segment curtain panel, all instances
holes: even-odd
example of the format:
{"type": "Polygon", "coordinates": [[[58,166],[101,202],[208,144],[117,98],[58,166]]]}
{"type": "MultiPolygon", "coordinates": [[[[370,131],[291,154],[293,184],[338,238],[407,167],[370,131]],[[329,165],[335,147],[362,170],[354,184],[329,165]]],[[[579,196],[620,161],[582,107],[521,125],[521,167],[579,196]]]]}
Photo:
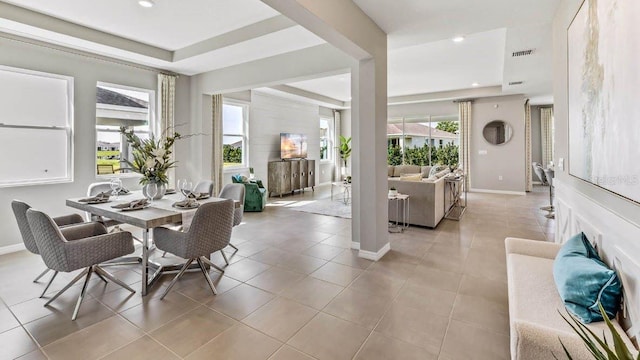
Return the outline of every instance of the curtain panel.
{"type": "Polygon", "coordinates": [[[223,186],[223,168],[224,164],[223,159],[223,124],[222,120],[223,102],[223,96],[220,94],[216,94],[212,96],[212,159],[211,176],[214,188],[213,192],[217,197],[223,186]]]}
{"type": "Polygon", "coordinates": [[[532,166],[532,148],[531,107],[529,99],[525,103],[525,161],[526,167],[525,171],[526,181],[526,191],[533,191],[532,166]]]}
{"type": "Polygon", "coordinates": [[[471,131],[472,101],[463,101],[459,103],[460,138],[460,147],[459,160],[465,175],[464,186],[467,191],[470,189],[470,159],[471,151],[470,147],[471,131]]]}
{"type": "Polygon", "coordinates": [[[333,113],[334,115],[334,181],[340,181],[342,176],[341,172],[342,164],[340,156],[340,146],[341,124],[341,113],[335,109],[333,113]]]}
{"type": "Polygon", "coordinates": [[[553,112],[553,108],[541,108],[541,126],[542,148],[542,166],[547,167],[551,161],[553,161],[554,150],[553,147],[553,121],[554,117],[553,112]]]}
{"type": "MultiPolygon", "coordinates": [[[[158,116],[159,120],[156,125],[155,134],[158,137],[173,136],[175,132],[175,85],[177,76],[165,74],[158,74],[158,116]]],[[[175,188],[175,169],[171,168],[167,172],[169,183],[167,186],[170,188],[175,188]]],[[[175,162],[175,144],[171,149],[172,154],[171,159],[175,162]]]]}

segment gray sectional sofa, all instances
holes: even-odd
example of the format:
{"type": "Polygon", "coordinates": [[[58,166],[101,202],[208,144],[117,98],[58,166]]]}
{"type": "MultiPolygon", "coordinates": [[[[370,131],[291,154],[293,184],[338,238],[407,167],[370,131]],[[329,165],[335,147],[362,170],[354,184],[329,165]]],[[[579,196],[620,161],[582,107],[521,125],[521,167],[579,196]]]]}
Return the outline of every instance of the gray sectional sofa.
{"type": "MultiPolygon", "coordinates": [[[[400,166],[389,166],[388,171],[388,188],[395,187],[399,193],[410,195],[409,202],[409,213],[408,222],[413,225],[435,228],[443,218],[445,214],[445,209],[444,176],[449,173],[449,169],[438,172],[433,178],[428,179],[431,168],[430,166],[398,165],[400,166]],[[400,180],[403,175],[414,174],[421,173],[423,178],[421,181],[408,181],[400,180]]],[[[399,213],[400,219],[396,219],[397,209],[397,201],[389,201],[389,217],[390,221],[402,220],[402,208],[399,213]]]]}

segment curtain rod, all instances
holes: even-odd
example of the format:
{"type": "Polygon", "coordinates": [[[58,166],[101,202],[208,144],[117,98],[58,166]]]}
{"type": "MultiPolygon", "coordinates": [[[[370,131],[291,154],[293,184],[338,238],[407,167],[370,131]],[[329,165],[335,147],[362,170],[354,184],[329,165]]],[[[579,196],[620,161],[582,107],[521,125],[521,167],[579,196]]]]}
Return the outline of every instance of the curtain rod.
{"type": "Polygon", "coordinates": [[[138,69],[156,73],[179,77],[179,74],[169,71],[137,64],[130,62],[116,59],[112,57],[104,56],[95,54],[81,50],[74,49],[64,46],[53,44],[38,40],[26,38],[22,36],[10,34],[4,32],[0,32],[0,38],[29,45],[48,49],[90,59],[138,69]]]}

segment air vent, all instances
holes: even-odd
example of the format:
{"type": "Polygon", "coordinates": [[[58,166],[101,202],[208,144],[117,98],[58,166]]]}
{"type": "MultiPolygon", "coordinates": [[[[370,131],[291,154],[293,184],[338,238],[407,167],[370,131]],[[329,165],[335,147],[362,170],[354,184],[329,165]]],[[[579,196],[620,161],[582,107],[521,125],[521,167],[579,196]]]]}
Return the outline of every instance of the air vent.
{"type": "Polygon", "coordinates": [[[526,50],[516,51],[512,53],[512,57],[519,57],[532,55],[534,51],[534,49],[528,49],[526,50]]]}
{"type": "Polygon", "coordinates": [[[509,82],[508,85],[510,86],[521,85],[525,82],[521,81],[515,81],[513,82],[509,82]]]}

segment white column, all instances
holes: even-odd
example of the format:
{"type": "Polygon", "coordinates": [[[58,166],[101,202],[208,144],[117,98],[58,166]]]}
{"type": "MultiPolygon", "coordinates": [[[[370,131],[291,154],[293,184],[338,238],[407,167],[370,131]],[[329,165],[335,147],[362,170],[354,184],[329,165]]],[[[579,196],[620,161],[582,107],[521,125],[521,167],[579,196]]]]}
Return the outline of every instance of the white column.
{"type": "Polygon", "coordinates": [[[352,124],[353,150],[352,154],[353,198],[352,241],[360,244],[359,256],[367,259],[378,260],[390,250],[388,238],[387,161],[387,143],[386,134],[387,112],[387,67],[385,58],[372,58],[359,61],[352,71],[352,124]]]}

